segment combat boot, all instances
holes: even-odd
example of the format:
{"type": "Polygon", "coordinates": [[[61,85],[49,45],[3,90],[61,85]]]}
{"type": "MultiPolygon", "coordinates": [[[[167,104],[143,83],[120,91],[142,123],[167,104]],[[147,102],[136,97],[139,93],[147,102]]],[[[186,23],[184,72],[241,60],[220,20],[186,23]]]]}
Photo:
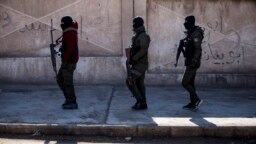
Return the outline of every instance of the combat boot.
{"type": "Polygon", "coordinates": [[[184,106],[183,105],[183,109],[190,110],[196,110],[198,108],[194,105],[196,104],[190,103],[188,104],[184,106]]]}
{"type": "Polygon", "coordinates": [[[65,102],[61,105],[63,106],[69,104],[69,103],[66,99],[65,102]]]}
{"type": "Polygon", "coordinates": [[[132,107],[133,110],[135,107],[138,107],[136,106],[140,103],[139,102],[138,100],[132,107]]]}
{"type": "Polygon", "coordinates": [[[63,109],[78,109],[78,106],[76,102],[71,103],[67,102],[68,103],[64,103],[62,106],[63,109]]]}
{"type": "Polygon", "coordinates": [[[133,107],[132,105],[132,109],[135,110],[146,110],[148,108],[147,105],[146,101],[142,101],[144,100],[140,101],[137,101],[133,107]]]}

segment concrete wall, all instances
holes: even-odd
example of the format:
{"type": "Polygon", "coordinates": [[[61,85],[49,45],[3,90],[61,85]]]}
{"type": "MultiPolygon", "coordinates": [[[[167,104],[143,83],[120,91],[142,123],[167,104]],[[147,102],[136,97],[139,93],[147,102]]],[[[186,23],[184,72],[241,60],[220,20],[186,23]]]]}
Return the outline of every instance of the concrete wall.
{"type": "MultiPolygon", "coordinates": [[[[50,19],[53,19],[54,26],[57,30],[54,34],[55,39],[61,35],[60,22],[61,17],[65,15],[71,15],[79,24],[79,45],[81,58],[75,73],[75,82],[81,84],[123,84],[125,79],[124,54],[123,49],[127,47],[131,44],[130,39],[132,35],[132,17],[136,15],[142,16],[145,20],[147,28],[152,40],[149,50],[149,55],[150,65],[147,76],[146,84],[155,85],[167,85],[172,84],[177,85],[180,83],[184,69],[182,57],[177,68],[174,67],[175,58],[178,42],[184,36],[183,32],[184,30],[183,25],[185,16],[192,14],[196,16],[197,24],[205,29],[205,36],[203,44],[203,55],[202,66],[199,71],[197,79],[197,85],[256,86],[256,67],[254,64],[254,57],[256,57],[256,16],[254,13],[256,6],[256,2],[247,0],[240,1],[236,0],[216,1],[204,0],[132,0],[54,0],[0,0],[0,82],[27,83],[33,83],[37,84],[46,83],[55,83],[54,75],[49,55],[50,55],[48,46],[50,42],[49,29],[50,31],[50,19]]],[[[57,63],[60,64],[59,58],[57,63]]]]}

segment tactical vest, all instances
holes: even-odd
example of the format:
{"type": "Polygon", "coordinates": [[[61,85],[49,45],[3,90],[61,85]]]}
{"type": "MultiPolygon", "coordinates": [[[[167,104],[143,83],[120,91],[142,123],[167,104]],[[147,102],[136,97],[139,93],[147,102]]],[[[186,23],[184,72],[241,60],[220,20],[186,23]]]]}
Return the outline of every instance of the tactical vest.
{"type": "Polygon", "coordinates": [[[190,59],[188,58],[193,58],[193,57],[195,53],[195,47],[193,45],[193,41],[191,37],[191,35],[188,35],[186,39],[184,40],[186,41],[184,45],[185,45],[185,50],[184,57],[190,59]]]}
{"type": "MultiPolygon", "coordinates": [[[[199,31],[197,29],[193,32],[188,34],[186,38],[185,39],[186,42],[184,44],[185,49],[184,56],[185,58],[190,59],[194,57],[196,49],[194,45],[194,37],[192,35],[194,32],[199,31]]],[[[202,38],[204,37],[203,33],[200,32],[202,36],[202,38]]]]}

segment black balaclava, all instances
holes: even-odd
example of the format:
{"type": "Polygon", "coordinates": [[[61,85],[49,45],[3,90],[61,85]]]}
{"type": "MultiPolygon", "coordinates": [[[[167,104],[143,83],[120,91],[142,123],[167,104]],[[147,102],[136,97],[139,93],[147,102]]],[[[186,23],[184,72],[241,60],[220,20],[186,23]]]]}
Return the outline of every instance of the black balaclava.
{"type": "Polygon", "coordinates": [[[144,21],[141,17],[137,16],[138,17],[134,17],[133,20],[133,28],[135,31],[135,29],[144,25],[144,21]]]}
{"type": "Polygon", "coordinates": [[[61,22],[61,26],[62,30],[64,30],[69,27],[73,24],[73,21],[71,17],[69,16],[64,16],[63,18],[62,16],[61,22]]]}
{"type": "Polygon", "coordinates": [[[192,30],[195,26],[195,18],[192,14],[191,16],[187,16],[185,19],[184,27],[188,30],[192,30]]]}

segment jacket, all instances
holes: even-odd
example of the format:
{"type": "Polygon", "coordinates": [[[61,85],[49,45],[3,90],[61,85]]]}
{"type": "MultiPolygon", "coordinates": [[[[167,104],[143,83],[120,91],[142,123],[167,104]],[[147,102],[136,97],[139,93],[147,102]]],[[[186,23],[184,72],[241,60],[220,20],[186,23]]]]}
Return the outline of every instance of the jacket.
{"type": "Polygon", "coordinates": [[[135,62],[135,64],[133,65],[133,69],[134,68],[141,72],[145,72],[148,68],[148,50],[150,42],[150,36],[146,33],[145,28],[146,27],[142,26],[134,30],[135,34],[132,38],[132,49],[131,60],[135,62]]]}
{"type": "Polygon", "coordinates": [[[63,32],[62,44],[61,51],[60,49],[61,53],[62,62],[65,63],[77,63],[79,59],[78,42],[78,38],[77,34],[78,26],[77,22],[74,22],[71,27],[66,28],[63,32]]]}
{"type": "Polygon", "coordinates": [[[204,37],[204,33],[202,29],[200,27],[196,26],[194,30],[188,31],[188,35],[186,39],[185,50],[184,55],[186,59],[185,60],[185,66],[195,65],[198,69],[200,67],[202,51],[202,46],[201,48],[202,41],[204,37]]]}

